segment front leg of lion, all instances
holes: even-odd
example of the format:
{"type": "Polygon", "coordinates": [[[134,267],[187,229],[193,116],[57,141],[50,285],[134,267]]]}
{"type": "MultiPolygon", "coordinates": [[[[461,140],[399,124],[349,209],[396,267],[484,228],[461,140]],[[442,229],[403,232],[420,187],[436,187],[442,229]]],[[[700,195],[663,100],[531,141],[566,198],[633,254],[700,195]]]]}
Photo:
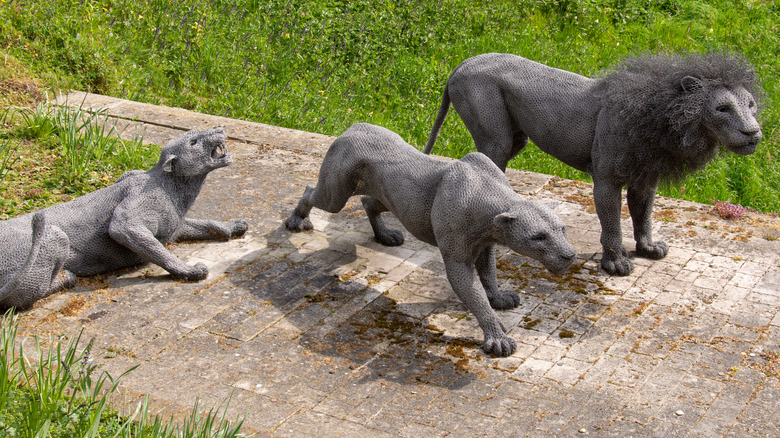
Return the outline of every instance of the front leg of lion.
{"type": "Polygon", "coordinates": [[[439,111],[424,151],[430,153],[452,103],[471,134],[478,149],[505,171],[508,161],[520,152],[530,139],[543,151],[579,170],[587,172],[593,177],[595,203],[602,230],[602,268],[611,275],[628,275],[634,269],[629,253],[623,246],[620,219],[622,187],[627,187],[629,211],[633,222],[637,256],[662,259],[668,252],[667,244],[652,239],[652,210],[658,182],[679,180],[688,173],[701,168],[717,153],[719,144],[740,155],[752,154],[763,135],[756,118],[758,108],[756,97],[761,91],[753,68],[739,57],[720,53],[679,55],[650,55],[628,58],[603,77],[591,78],[543,65],[514,55],[491,53],[469,58],[456,68],[447,82],[439,111]]]}

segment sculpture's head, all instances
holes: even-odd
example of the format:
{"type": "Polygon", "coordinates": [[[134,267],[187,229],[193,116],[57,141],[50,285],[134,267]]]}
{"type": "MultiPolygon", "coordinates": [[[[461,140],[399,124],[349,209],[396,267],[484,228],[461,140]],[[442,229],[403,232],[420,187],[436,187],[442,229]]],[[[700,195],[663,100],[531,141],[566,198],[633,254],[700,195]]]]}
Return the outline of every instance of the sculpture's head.
{"type": "Polygon", "coordinates": [[[540,203],[523,200],[508,211],[494,216],[493,225],[499,234],[500,242],[519,254],[533,258],[540,262],[552,273],[559,274],[567,270],[576,258],[577,252],[568,241],[565,225],[549,206],[540,203]]]}
{"type": "Polygon", "coordinates": [[[702,124],[713,137],[733,152],[742,155],[748,155],[755,152],[757,144],[762,138],[762,132],[756,117],[758,107],[753,95],[746,89],[740,85],[730,89],[718,82],[710,81],[706,82],[696,78],[689,76],[682,80],[683,87],[695,93],[705,93],[701,110],[702,124]]]}
{"type": "Polygon", "coordinates": [[[663,151],[663,156],[674,156],[675,160],[658,160],[658,166],[665,166],[672,162],[681,164],[678,168],[657,170],[674,180],[693,170],[703,167],[717,153],[719,144],[740,155],[752,154],[763,136],[757,118],[763,91],[754,68],[740,56],[725,52],[710,52],[699,54],[646,54],[628,58],[611,73],[603,78],[608,90],[606,104],[615,108],[616,122],[623,123],[625,135],[633,137],[632,143],[643,150],[663,151]]]}
{"type": "Polygon", "coordinates": [[[160,159],[157,165],[165,172],[182,178],[204,176],[213,170],[230,165],[233,160],[225,147],[225,133],[221,127],[203,131],[191,130],[171,141],[162,149],[160,159]]]}

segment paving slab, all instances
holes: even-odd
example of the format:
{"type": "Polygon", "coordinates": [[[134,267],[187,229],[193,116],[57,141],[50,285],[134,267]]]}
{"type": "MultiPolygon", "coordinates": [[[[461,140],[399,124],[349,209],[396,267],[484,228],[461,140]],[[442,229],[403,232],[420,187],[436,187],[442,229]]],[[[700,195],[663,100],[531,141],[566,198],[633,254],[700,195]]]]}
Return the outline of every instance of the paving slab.
{"type": "MultiPolygon", "coordinates": [[[[307,185],[315,183],[321,159],[334,137],[78,92],[60,98],[61,102],[104,111],[126,128],[122,136],[161,144],[187,130],[224,126],[235,164],[211,173],[189,216],[221,220],[244,217],[251,227],[245,237],[229,241],[170,245],[171,250],[188,263],[203,262],[210,268],[209,278],[197,283],[176,282],[159,267],[149,265],[80,281],[76,287],[42,300],[20,315],[20,336],[74,335],[83,330],[86,339],[94,337],[96,361],[114,376],[136,364],[140,366],[122,381],[127,402],[149,393],[158,411],[178,415],[189,410],[197,397],[203,407],[215,407],[232,395],[228,417],[245,416],[245,432],[257,436],[548,436],[779,436],[778,398],[780,394],[780,223],[776,216],[756,214],[739,221],[725,221],[710,212],[710,206],[659,197],[655,205],[655,234],[670,245],[669,255],[659,262],[635,258],[636,270],[628,277],[610,277],[600,271],[599,227],[589,184],[509,169],[507,175],[518,194],[541,201],[554,201],[580,257],[570,271],[558,276],[547,273],[538,263],[499,247],[497,254],[499,283],[522,294],[518,308],[497,313],[519,348],[510,358],[491,358],[480,352],[481,329],[448,285],[439,251],[405,233],[406,244],[391,249],[377,244],[357,198],[338,214],[312,211],[313,232],[291,234],[282,225],[307,185]]],[[[633,249],[630,218],[624,213],[625,244],[633,249]]],[[[392,216],[387,222],[401,228],[392,216]]]]}

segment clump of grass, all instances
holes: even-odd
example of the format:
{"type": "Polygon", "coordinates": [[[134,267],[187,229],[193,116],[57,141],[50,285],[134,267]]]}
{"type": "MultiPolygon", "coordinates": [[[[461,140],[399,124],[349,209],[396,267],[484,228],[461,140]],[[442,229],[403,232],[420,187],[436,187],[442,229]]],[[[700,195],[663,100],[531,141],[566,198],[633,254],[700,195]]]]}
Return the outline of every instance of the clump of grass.
{"type": "Polygon", "coordinates": [[[0,322],[0,432],[1,436],[38,437],[162,437],[166,438],[201,437],[231,438],[239,436],[243,421],[229,422],[226,417],[229,399],[224,409],[216,408],[202,414],[197,399],[192,410],[181,423],[174,423],[172,419],[165,421],[159,416],[149,416],[149,397],[140,402],[133,415],[123,418],[108,406],[108,401],[124,377],[138,366],[129,369],[115,378],[105,371],[100,372],[92,357],[93,337],[84,348],[80,348],[81,334],[69,340],[62,338],[49,342],[45,349],[37,338],[27,338],[32,344],[33,357],[26,355],[24,343],[17,345],[17,327],[12,310],[8,310],[0,322]]]}
{"type": "Polygon", "coordinates": [[[3,113],[2,122],[7,128],[4,133],[7,138],[0,145],[0,220],[59,203],[109,185],[126,170],[150,168],[159,157],[159,146],[143,144],[141,136],[128,141],[119,139],[125,128],[119,126],[118,121],[109,119],[105,111],[89,112],[80,105],[74,107],[53,105],[43,103],[32,107],[11,106],[3,113]]]}
{"type": "Polygon", "coordinates": [[[138,405],[134,413],[123,422],[114,436],[118,438],[149,437],[172,438],[231,438],[244,436],[241,432],[243,419],[232,423],[226,419],[226,414],[229,403],[229,398],[224,409],[212,408],[204,415],[201,411],[199,400],[195,400],[192,410],[180,423],[174,423],[172,418],[166,422],[161,416],[150,417],[149,397],[147,396],[138,405]]]}
{"type": "Polygon", "coordinates": [[[55,134],[57,130],[55,119],[53,115],[54,109],[47,101],[42,101],[33,107],[15,106],[9,106],[3,114],[3,125],[8,122],[9,117],[14,117],[18,118],[22,121],[17,127],[18,135],[25,139],[34,140],[46,138],[55,134]]]}
{"type": "Polygon", "coordinates": [[[99,436],[99,426],[107,407],[108,396],[115,391],[121,380],[132,368],[115,379],[104,371],[95,376],[96,365],[92,362],[91,351],[94,339],[83,349],[77,348],[81,340],[81,334],[67,342],[62,339],[49,343],[49,348],[43,348],[37,338],[32,338],[34,355],[32,360],[24,352],[24,342],[16,348],[16,325],[10,310],[3,316],[0,337],[3,348],[0,354],[0,416],[0,432],[14,436],[75,436],[88,437],[99,436]]]}
{"type": "Polygon", "coordinates": [[[105,109],[92,112],[84,110],[81,104],[77,106],[70,106],[66,103],[57,107],[52,113],[53,125],[61,147],[61,153],[67,168],[67,174],[70,182],[80,179],[90,168],[94,163],[109,160],[119,161],[120,165],[134,162],[133,154],[139,149],[142,139],[136,138],[131,141],[129,146],[119,138],[125,129],[118,128],[118,119],[111,122],[105,109]]]}

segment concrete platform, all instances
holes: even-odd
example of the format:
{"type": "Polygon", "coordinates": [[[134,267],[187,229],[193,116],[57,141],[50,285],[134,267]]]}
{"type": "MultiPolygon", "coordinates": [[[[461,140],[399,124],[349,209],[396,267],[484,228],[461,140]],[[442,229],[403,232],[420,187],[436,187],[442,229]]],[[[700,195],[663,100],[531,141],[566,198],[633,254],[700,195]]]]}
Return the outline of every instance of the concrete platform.
{"type": "MultiPolygon", "coordinates": [[[[297,202],[306,184],[315,182],[319,165],[332,137],[89,94],[73,93],[68,102],[103,109],[129,126],[124,135],[145,132],[145,140],[161,144],[186,130],[225,126],[235,164],[212,173],[189,216],[214,219],[245,218],[251,226],[247,236],[233,241],[175,245],[171,249],[188,263],[205,262],[211,270],[208,279],[198,283],[177,283],[159,267],[148,265],[114,275],[80,280],[78,287],[49,297],[20,315],[20,334],[78,334],[96,338],[96,362],[115,376],[137,363],[141,366],[123,380],[122,393],[128,404],[149,393],[157,409],[176,415],[190,408],[197,397],[206,408],[218,405],[232,395],[228,418],[245,415],[245,432],[258,436],[437,437],[565,436],[750,437],[780,436],[780,242],[780,223],[776,217],[754,214],[742,221],[725,221],[710,213],[710,206],[668,199],[656,201],[655,234],[672,248],[662,261],[635,259],[636,271],[629,277],[610,277],[599,271],[599,229],[589,185],[511,169],[507,174],[518,193],[538,200],[554,201],[580,257],[568,274],[554,277],[528,258],[500,249],[498,263],[500,284],[521,293],[521,306],[498,314],[519,346],[514,356],[498,359],[484,356],[479,348],[483,332],[450,289],[438,250],[407,235],[405,245],[389,249],[376,243],[357,199],[338,215],[313,210],[314,232],[295,234],[285,231],[282,222],[297,202]]],[[[630,220],[624,213],[625,244],[633,249],[630,220]]]]}

